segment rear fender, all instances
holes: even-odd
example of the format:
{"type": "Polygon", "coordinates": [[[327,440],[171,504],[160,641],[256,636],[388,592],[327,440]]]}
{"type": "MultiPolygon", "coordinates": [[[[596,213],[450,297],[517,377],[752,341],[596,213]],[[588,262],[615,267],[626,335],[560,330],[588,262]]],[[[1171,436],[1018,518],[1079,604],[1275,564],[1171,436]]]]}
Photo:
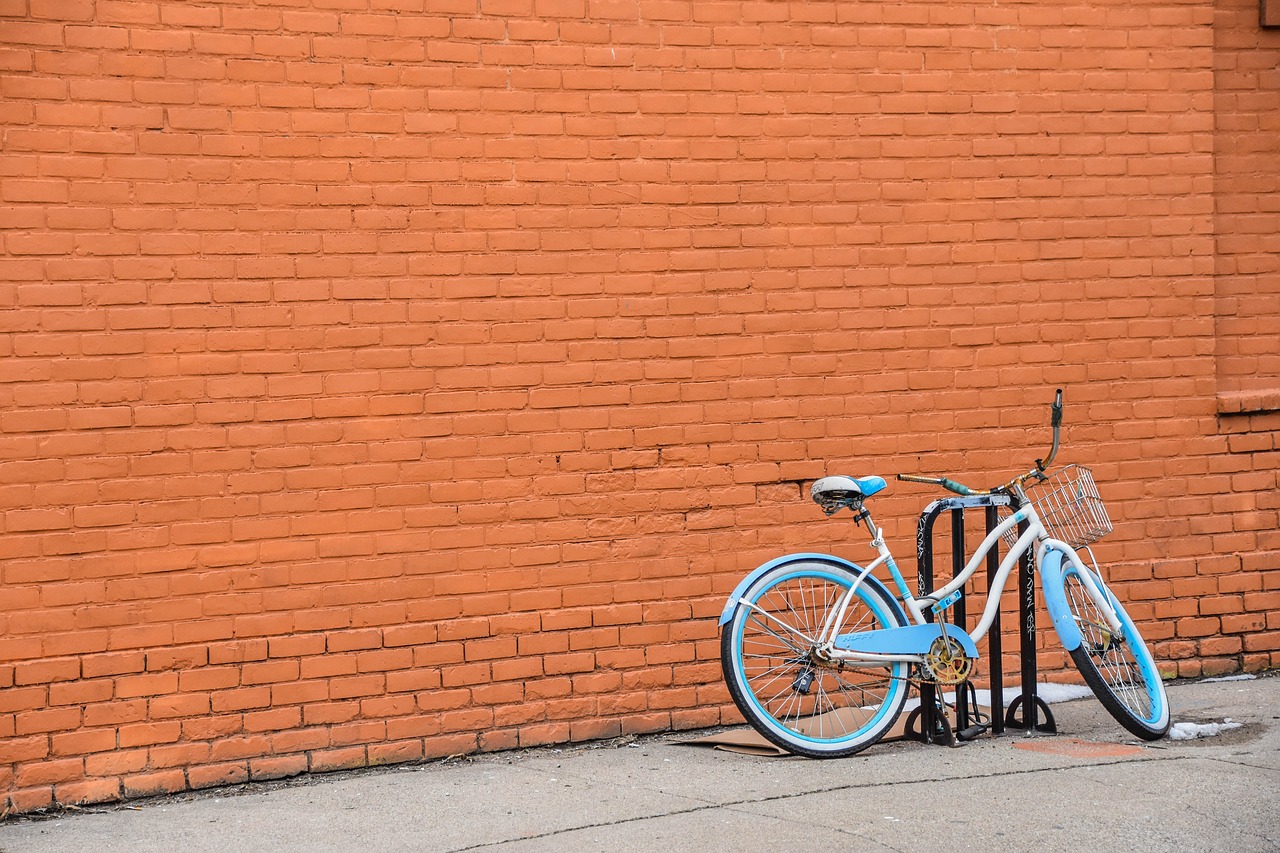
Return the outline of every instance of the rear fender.
{"type": "Polygon", "coordinates": [[[766,573],[774,569],[791,563],[816,562],[844,570],[857,576],[867,575],[863,583],[880,587],[886,600],[892,603],[900,624],[907,624],[908,621],[900,605],[879,580],[873,576],[869,576],[867,570],[851,562],[831,555],[812,553],[797,553],[776,558],[763,564],[744,577],[731,594],[720,617],[718,624],[722,626],[728,623],[733,617],[740,604],[741,599],[754,583],[766,573]]]}

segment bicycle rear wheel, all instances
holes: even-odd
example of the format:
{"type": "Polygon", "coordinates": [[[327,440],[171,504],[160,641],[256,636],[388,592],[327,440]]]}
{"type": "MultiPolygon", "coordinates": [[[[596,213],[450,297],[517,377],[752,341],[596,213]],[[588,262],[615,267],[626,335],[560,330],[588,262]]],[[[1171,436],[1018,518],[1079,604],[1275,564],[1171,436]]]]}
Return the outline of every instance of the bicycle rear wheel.
{"type": "MultiPolygon", "coordinates": [[[[822,658],[816,639],[857,576],[841,565],[807,558],[781,564],[764,575],[746,591],[732,618],[723,627],[721,639],[722,668],[733,700],[748,722],[769,741],[790,752],[812,758],[846,757],[873,745],[890,729],[901,711],[908,692],[908,664],[900,663],[877,667],[853,667],[822,658]]],[[[838,633],[899,626],[907,621],[889,591],[874,577],[867,577],[857,590],[838,633]]]]}
{"type": "Polygon", "coordinates": [[[1170,710],[1166,690],[1152,656],[1129,615],[1096,572],[1090,572],[1091,579],[1103,594],[1120,623],[1121,632],[1118,636],[1110,630],[1103,612],[1089,594],[1079,568],[1069,561],[1064,560],[1061,595],[1083,640],[1077,647],[1069,650],[1075,664],[1089,686],[1108,712],[1130,732],[1145,740],[1157,740],[1166,734],[1170,726],[1170,710]]]}

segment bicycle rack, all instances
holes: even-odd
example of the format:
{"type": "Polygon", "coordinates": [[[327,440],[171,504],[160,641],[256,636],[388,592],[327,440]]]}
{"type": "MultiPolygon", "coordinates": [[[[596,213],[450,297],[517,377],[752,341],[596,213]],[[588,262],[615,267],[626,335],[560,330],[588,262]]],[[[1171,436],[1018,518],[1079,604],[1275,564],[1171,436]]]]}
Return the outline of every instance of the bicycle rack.
{"type": "MultiPolygon", "coordinates": [[[[1037,693],[1035,605],[1035,580],[1031,554],[1028,550],[1020,560],[1017,589],[1019,608],[1021,691],[1004,713],[1003,648],[999,610],[987,636],[991,686],[991,732],[999,736],[1008,728],[1050,733],[1058,731],[1052,713],[1037,693]]],[[[964,513],[966,509],[984,508],[987,534],[999,524],[998,507],[1013,507],[1013,499],[1005,494],[938,499],[930,504],[921,515],[917,530],[918,593],[925,596],[934,590],[933,528],[939,514],[951,512],[953,578],[963,570],[966,560],[964,513]]],[[[907,719],[907,736],[924,742],[954,745],[955,735],[950,725],[939,719],[937,694],[934,685],[921,685],[920,706],[907,719]]],[[[970,707],[965,682],[956,688],[956,732],[964,733],[975,721],[977,709],[970,707]]],[[[965,599],[961,598],[951,609],[954,624],[966,629],[965,599]]],[[[997,546],[986,557],[988,584],[999,567],[999,555],[997,546]]],[[[1019,535],[1028,527],[1025,521],[1018,526],[1019,535]]]]}

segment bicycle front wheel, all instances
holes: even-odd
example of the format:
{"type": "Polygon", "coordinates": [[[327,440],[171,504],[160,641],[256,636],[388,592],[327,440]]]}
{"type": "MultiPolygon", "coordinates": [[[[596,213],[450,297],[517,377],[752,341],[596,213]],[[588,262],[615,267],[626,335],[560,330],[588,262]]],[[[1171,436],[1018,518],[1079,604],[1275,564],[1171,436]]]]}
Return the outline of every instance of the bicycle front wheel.
{"type": "MultiPolygon", "coordinates": [[[[865,667],[834,661],[824,655],[816,642],[857,575],[837,563],[805,558],[782,564],[765,573],[746,591],[732,618],[724,625],[721,638],[722,667],[733,701],[753,728],[774,744],[794,754],[818,758],[844,757],[863,750],[879,740],[899,716],[908,693],[907,663],[865,667]]],[[[874,577],[866,577],[853,596],[838,634],[905,625],[905,616],[886,588],[874,577]]]]}
{"type": "Polygon", "coordinates": [[[1089,574],[1120,623],[1121,631],[1118,635],[1111,631],[1103,611],[1090,595],[1079,567],[1064,559],[1062,598],[1081,634],[1082,642],[1069,654],[1088,685],[1109,713],[1130,732],[1145,740],[1157,740],[1166,734],[1170,726],[1170,710],[1166,690],[1152,656],[1129,615],[1096,572],[1089,574]]]}

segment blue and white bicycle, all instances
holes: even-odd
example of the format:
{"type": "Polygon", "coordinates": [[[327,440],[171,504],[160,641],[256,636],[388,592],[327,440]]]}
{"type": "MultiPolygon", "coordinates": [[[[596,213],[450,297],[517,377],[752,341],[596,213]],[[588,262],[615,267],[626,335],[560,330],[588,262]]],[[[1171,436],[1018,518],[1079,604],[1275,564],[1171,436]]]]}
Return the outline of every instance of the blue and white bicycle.
{"type": "Polygon", "coordinates": [[[865,502],[887,486],[881,477],[828,476],[813,483],[812,498],[829,516],[847,507],[868,531],[878,556],[864,567],[828,554],[792,554],[765,563],[743,579],[732,594],[720,618],[722,668],[733,700],[749,723],[769,741],[790,752],[811,757],[844,757],[873,745],[891,729],[904,708],[911,684],[960,685],[967,681],[979,656],[976,646],[994,623],[1007,578],[1024,553],[1033,550],[1045,602],[1060,640],[1097,698],[1125,728],[1142,739],[1157,740],[1169,730],[1170,712],[1166,691],[1155,663],[1131,618],[1105,583],[1088,546],[1112,529],[1089,469],[1071,465],[1052,475],[1046,473],[1059,448],[1063,394],[1059,390],[1052,408],[1053,444],[1048,459],[1002,486],[981,493],[951,479],[899,475],[899,479],[934,484],[960,495],[1008,495],[1012,510],[986,537],[952,582],[925,596],[913,596],[865,502]],[[967,581],[1002,539],[1010,546],[990,584],[983,614],[972,634],[944,620],[946,610],[961,597],[967,581]],[[893,580],[898,596],[871,573],[883,566],[893,580]]]}

